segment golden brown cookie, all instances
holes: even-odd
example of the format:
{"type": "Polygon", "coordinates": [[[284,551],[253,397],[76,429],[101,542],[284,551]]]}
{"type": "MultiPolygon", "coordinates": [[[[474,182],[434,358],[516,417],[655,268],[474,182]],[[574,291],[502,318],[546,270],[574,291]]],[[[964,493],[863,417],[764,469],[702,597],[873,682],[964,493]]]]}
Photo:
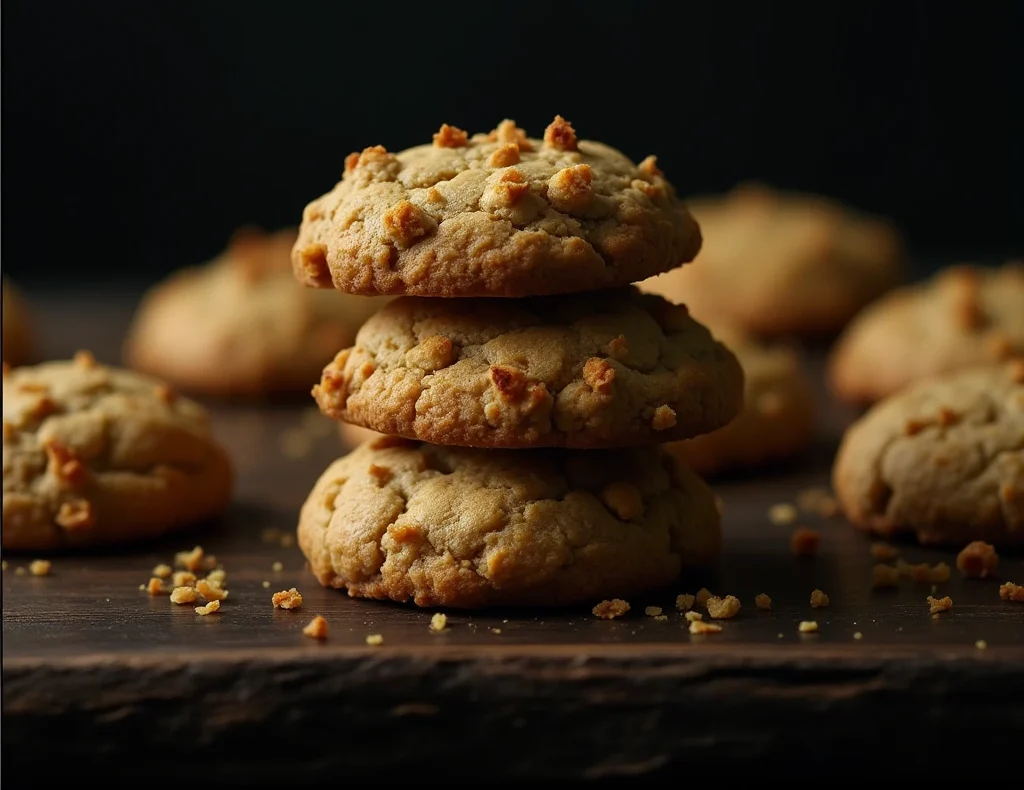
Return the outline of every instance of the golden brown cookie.
{"type": "Polygon", "coordinates": [[[5,276],[2,280],[2,361],[10,365],[19,365],[31,361],[35,345],[34,334],[28,308],[22,296],[5,276]]]}
{"type": "Polygon", "coordinates": [[[326,369],[313,393],[324,414],[384,433],[443,444],[482,447],[608,447],[650,444],[688,437],[716,429],[732,419],[742,407],[742,372],[736,358],[682,307],[630,287],[583,294],[515,300],[400,298],[386,306],[362,326],[353,348],[342,351],[326,369]]]}
{"type": "Polygon", "coordinates": [[[735,353],[744,371],[745,405],[740,415],[721,429],[695,438],[665,445],[666,451],[676,455],[698,473],[709,474],[756,467],[794,457],[811,445],[814,439],[816,424],[814,391],[798,350],[780,345],[766,345],[735,331],[716,328],[715,335],[735,353]]]}
{"type": "Polygon", "coordinates": [[[205,410],[155,380],[99,364],[86,352],[80,352],[73,361],[52,362],[8,371],[3,378],[3,549],[19,551],[38,551],[121,543],[152,538],[221,513],[232,492],[232,466],[226,453],[212,437],[205,410]]]}
{"type": "Polygon", "coordinates": [[[885,220],[863,214],[822,197],[779,191],[757,184],[742,184],[724,196],[692,199],[688,204],[701,226],[704,244],[695,263],[644,283],[645,289],[683,300],[699,320],[728,323],[755,335],[813,334],[837,331],[863,306],[894,285],[900,277],[902,246],[898,234],[885,220]]]}
{"type": "Polygon", "coordinates": [[[899,289],[865,309],[848,327],[831,354],[829,365],[829,386],[837,397],[848,402],[869,403],[889,395],[922,378],[1024,354],[1024,264],[1017,262],[994,268],[963,266],[949,267],[925,282],[899,289]]]}
{"type": "Polygon", "coordinates": [[[1018,361],[960,371],[926,379],[882,401],[849,428],[840,447],[833,471],[834,488],[847,517],[858,527],[886,535],[899,532],[915,532],[921,543],[959,545],[980,539],[995,545],[1024,545],[1024,361],[1018,361]]]}
{"type": "Polygon", "coordinates": [[[578,140],[572,127],[558,116],[540,139],[530,138],[511,121],[503,121],[492,133],[472,136],[444,124],[431,143],[393,154],[378,145],[347,157],[342,181],[332,191],[307,205],[293,257],[296,276],[307,285],[352,293],[449,297],[484,296],[517,297],[583,291],[623,285],[661,273],[693,259],[700,248],[700,230],[651,157],[636,165],[616,149],[597,142],[578,140]]]}
{"type": "Polygon", "coordinates": [[[156,286],[144,299],[136,315],[124,352],[129,366],[161,378],[187,391],[220,396],[252,396],[305,392],[340,346],[350,345],[361,323],[386,301],[304,288],[294,281],[289,257],[296,235],[294,229],[268,234],[248,229],[237,234],[225,253],[207,265],[185,269],[156,286]]]}
{"type": "Polygon", "coordinates": [[[319,479],[301,511],[297,538],[314,574],[326,586],[346,589],[353,596],[414,602],[418,605],[469,608],[486,606],[591,604],[604,598],[639,594],[674,582],[684,567],[711,562],[720,549],[720,520],[710,488],[688,469],[655,449],[583,452],[559,450],[485,450],[441,447],[389,437],[370,440],[331,465],[319,479]]]}

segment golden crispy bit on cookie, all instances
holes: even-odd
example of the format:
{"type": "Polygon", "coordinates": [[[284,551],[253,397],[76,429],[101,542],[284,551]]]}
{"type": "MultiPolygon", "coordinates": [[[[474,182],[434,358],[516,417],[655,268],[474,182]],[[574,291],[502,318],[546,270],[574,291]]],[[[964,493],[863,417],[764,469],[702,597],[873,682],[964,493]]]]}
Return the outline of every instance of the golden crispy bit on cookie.
{"type": "Polygon", "coordinates": [[[308,637],[315,639],[322,640],[326,639],[328,635],[328,622],[322,615],[316,615],[303,629],[303,634],[308,637]]]}
{"type": "Polygon", "coordinates": [[[534,150],[532,144],[529,140],[525,131],[517,126],[513,120],[505,119],[499,123],[497,127],[489,133],[488,138],[489,140],[507,144],[515,144],[520,151],[527,152],[534,150]]]}
{"type": "Polygon", "coordinates": [[[288,590],[278,592],[273,594],[272,601],[274,608],[288,609],[288,610],[300,608],[303,601],[302,596],[294,586],[288,590]]]}
{"type": "Polygon", "coordinates": [[[371,463],[368,469],[368,474],[376,480],[379,485],[384,485],[392,479],[393,475],[392,470],[388,467],[374,463],[371,463]]]}
{"type": "Polygon", "coordinates": [[[468,136],[466,132],[454,126],[446,124],[442,124],[439,131],[433,135],[433,143],[435,147],[450,148],[456,148],[466,146],[468,142],[468,136]]]}
{"type": "Polygon", "coordinates": [[[44,443],[44,448],[48,457],[47,472],[58,480],[62,487],[73,487],[79,485],[84,481],[88,471],[71,449],[55,440],[49,440],[44,443]]]}
{"type": "Polygon", "coordinates": [[[426,338],[406,354],[407,361],[416,367],[429,372],[433,372],[449,366],[454,361],[454,349],[451,339],[442,335],[434,335],[426,338]]]}
{"type": "Polygon", "coordinates": [[[406,249],[422,238],[433,234],[437,228],[437,222],[421,208],[408,200],[402,200],[384,215],[383,222],[385,232],[392,241],[402,249],[406,249]]]}
{"type": "Polygon", "coordinates": [[[706,602],[706,606],[709,614],[713,619],[730,619],[738,613],[741,607],[741,602],[734,596],[728,595],[724,598],[719,598],[715,596],[710,597],[706,602]]]}
{"type": "Polygon", "coordinates": [[[92,528],[96,522],[96,516],[93,506],[89,501],[82,499],[75,499],[62,503],[55,519],[56,523],[63,528],[68,530],[92,528]]]}
{"type": "Polygon", "coordinates": [[[500,172],[491,181],[490,186],[482,199],[481,205],[491,210],[510,208],[520,201],[529,191],[529,184],[522,172],[515,168],[509,168],[500,172]]]}
{"type": "Polygon", "coordinates": [[[592,197],[593,193],[592,181],[593,175],[590,166],[586,164],[577,164],[558,171],[549,179],[547,194],[549,201],[556,209],[570,213],[578,213],[585,209],[592,197]]]}
{"type": "Polygon", "coordinates": [[[345,159],[346,175],[362,169],[374,175],[384,176],[379,180],[393,181],[398,171],[399,163],[397,158],[394,154],[390,153],[381,145],[366,147],[362,152],[357,155],[351,154],[345,159]]]}
{"type": "Polygon", "coordinates": [[[615,370],[606,360],[596,357],[592,357],[585,362],[583,370],[583,378],[593,391],[603,395],[611,395],[614,389],[615,370]]]}
{"type": "Polygon", "coordinates": [[[652,422],[652,428],[656,431],[661,431],[673,428],[677,423],[677,414],[668,404],[664,404],[657,407],[654,411],[652,422]]]}
{"type": "Polygon", "coordinates": [[[629,603],[621,599],[613,599],[602,601],[593,608],[592,613],[596,616],[602,619],[613,619],[625,615],[630,609],[629,603]]]}
{"type": "Polygon", "coordinates": [[[932,596],[928,596],[926,600],[929,605],[929,610],[930,614],[935,615],[942,612],[949,611],[953,605],[952,599],[948,596],[944,597],[941,599],[937,599],[932,596]]]}
{"type": "Polygon", "coordinates": [[[646,174],[652,177],[662,177],[664,174],[657,164],[657,157],[653,155],[649,155],[642,160],[637,167],[646,174]]]}
{"type": "Polygon", "coordinates": [[[491,153],[488,159],[488,165],[495,168],[503,168],[512,166],[520,162],[520,146],[514,143],[509,143],[500,146],[491,153]]]}
{"type": "Polygon", "coordinates": [[[564,119],[560,115],[556,115],[554,120],[545,130],[543,139],[546,146],[565,151],[573,151],[577,150],[577,140],[575,131],[569,122],[564,119]]]}
{"type": "Polygon", "coordinates": [[[1004,600],[1016,602],[1024,602],[1024,585],[1019,585],[1013,582],[1008,582],[1001,584],[999,590],[1000,598],[1004,600]]]}
{"type": "Polygon", "coordinates": [[[629,351],[628,343],[624,335],[620,334],[607,343],[605,350],[608,355],[620,361],[629,355],[629,351]]]}
{"type": "Polygon", "coordinates": [[[640,518],[644,512],[644,505],[640,491],[635,485],[625,482],[614,482],[604,487],[601,493],[602,502],[621,520],[628,521],[640,518]]]}
{"type": "Polygon", "coordinates": [[[517,400],[521,398],[527,387],[527,380],[525,375],[520,369],[502,365],[494,365],[489,368],[490,380],[502,397],[508,400],[517,400]]]}

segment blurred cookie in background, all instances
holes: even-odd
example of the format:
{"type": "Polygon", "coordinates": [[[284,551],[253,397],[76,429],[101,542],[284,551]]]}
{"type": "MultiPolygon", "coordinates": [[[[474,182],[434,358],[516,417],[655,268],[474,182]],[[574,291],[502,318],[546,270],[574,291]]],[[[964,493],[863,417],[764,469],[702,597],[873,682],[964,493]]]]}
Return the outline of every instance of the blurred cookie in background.
{"type": "Polygon", "coordinates": [[[744,370],[745,404],[740,414],[723,428],[691,439],[665,444],[663,448],[699,473],[705,475],[763,467],[796,457],[814,442],[816,427],[816,413],[814,391],[799,351],[779,344],[763,344],[736,330],[713,328],[714,335],[734,352],[744,370]]]}
{"type": "Polygon", "coordinates": [[[924,377],[1024,355],[1024,263],[1012,262],[1000,267],[956,266],[945,269],[923,282],[898,289],[865,309],[849,326],[832,351],[829,364],[829,386],[836,397],[849,403],[870,403],[894,393],[924,377]]]}
{"type": "Polygon", "coordinates": [[[28,306],[20,293],[12,284],[8,278],[4,277],[2,283],[2,361],[12,366],[30,362],[34,353],[35,339],[28,306]]]}
{"type": "Polygon", "coordinates": [[[698,320],[716,323],[726,322],[754,335],[827,334],[840,330],[859,309],[895,285],[901,277],[903,246],[899,233],[887,220],[861,212],[824,197],[777,190],[758,183],[742,183],[724,196],[690,198],[686,203],[701,226],[703,248],[693,264],[645,281],[644,289],[683,300],[698,320]]]}
{"type": "Polygon", "coordinates": [[[237,233],[223,254],[206,265],[184,269],[153,288],[141,301],[125,346],[125,360],[134,369],[158,376],[186,391],[224,397],[244,397],[306,393],[339,348],[351,344],[360,325],[386,301],[302,287],[293,277],[290,255],[297,233],[291,229],[270,233],[246,228],[237,233]]]}

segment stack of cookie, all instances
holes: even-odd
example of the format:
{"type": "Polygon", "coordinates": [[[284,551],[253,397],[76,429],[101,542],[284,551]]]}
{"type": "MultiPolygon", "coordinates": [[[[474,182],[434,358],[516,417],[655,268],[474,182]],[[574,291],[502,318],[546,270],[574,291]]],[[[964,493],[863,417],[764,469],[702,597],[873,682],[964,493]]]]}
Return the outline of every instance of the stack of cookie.
{"type": "Polygon", "coordinates": [[[412,601],[421,606],[566,605],[640,593],[673,583],[685,566],[709,562],[720,547],[720,520],[711,490],[678,459],[654,446],[703,434],[729,423],[742,407],[743,373],[735,357],[681,306],[629,285],[693,260],[700,248],[700,230],[650,156],[638,165],[601,143],[579,141],[569,123],[558,117],[537,140],[506,120],[490,133],[472,136],[445,124],[429,144],[392,155],[379,145],[348,157],[342,182],[307,207],[292,257],[296,274],[306,285],[368,296],[398,296],[363,325],[352,348],[340,351],[312,392],[324,414],[379,433],[325,470],[303,507],[298,528],[299,543],[320,582],[362,597],[412,601]]]}

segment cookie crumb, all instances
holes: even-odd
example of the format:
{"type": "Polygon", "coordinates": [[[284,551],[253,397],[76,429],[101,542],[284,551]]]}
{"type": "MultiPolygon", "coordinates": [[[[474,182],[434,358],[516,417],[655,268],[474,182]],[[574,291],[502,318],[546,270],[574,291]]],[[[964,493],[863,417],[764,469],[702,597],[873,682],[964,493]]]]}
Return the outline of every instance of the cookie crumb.
{"type": "Polygon", "coordinates": [[[655,617],[663,613],[662,607],[654,606],[646,606],[645,609],[645,615],[652,617],[655,617]]]}
{"type": "Polygon", "coordinates": [[[519,163],[520,159],[520,146],[514,143],[508,143],[500,146],[491,153],[488,159],[488,165],[495,168],[502,168],[511,166],[519,163]]]}
{"type": "Polygon", "coordinates": [[[828,607],[830,604],[830,600],[827,594],[819,589],[816,589],[812,591],[810,598],[810,604],[812,608],[817,608],[828,607]]]}
{"type": "Polygon", "coordinates": [[[211,583],[206,579],[202,579],[196,582],[195,590],[206,600],[211,601],[215,600],[219,601],[227,598],[229,594],[228,591],[224,590],[218,585],[211,583]]]}
{"type": "Polygon", "coordinates": [[[873,558],[881,562],[886,562],[894,560],[899,556],[899,550],[894,546],[888,543],[882,542],[876,542],[871,545],[870,552],[873,558]]]}
{"type": "Polygon", "coordinates": [[[702,606],[706,606],[707,602],[713,595],[709,589],[705,588],[701,588],[698,592],[695,597],[696,603],[702,606]]]}
{"type": "Polygon", "coordinates": [[[568,122],[559,115],[556,115],[552,123],[546,127],[543,138],[545,145],[563,151],[573,151],[577,150],[577,140],[575,131],[569,122],[568,122]]]}
{"type": "Polygon", "coordinates": [[[790,540],[790,546],[793,553],[799,557],[810,557],[817,554],[820,546],[820,534],[815,530],[805,527],[799,527],[793,533],[790,540]]]}
{"type": "Polygon", "coordinates": [[[196,545],[191,551],[177,552],[175,558],[175,566],[184,568],[194,573],[204,568],[204,551],[201,546],[196,545]]]}
{"type": "Polygon", "coordinates": [[[801,621],[798,628],[800,633],[813,633],[818,631],[818,623],[815,621],[801,621]]]}
{"type": "Polygon", "coordinates": [[[592,613],[596,616],[603,619],[613,619],[625,615],[630,609],[629,603],[621,599],[603,600],[593,608],[592,613]]]}
{"type": "Polygon", "coordinates": [[[1013,583],[1008,581],[1000,586],[999,590],[1000,598],[1004,600],[1016,602],[1024,602],[1024,586],[1013,583]]]}
{"type": "Polygon", "coordinates": [[[707,600],[706,605],[709,615],[714,619],[730,619],[738,613],[741,607],[741,602],[734,596],[728,595],[724,598],[720,598],[713,596],[707,600]]]}
{"type": "Polygon", "coordinates": [[[863,634],[862,633],[858,631],[853,633],[853,639],[858,641],[862,639],[863,638],[863,634]]]}
{"type": "Polygon", "coordinates": [[[32,561],[29,566],[29,572],[34,576],[45,576],[49,574],[52,566],[51,561],[38,559],[32,561]]]}
{"type": "Polygon", "coordinates": [[[281,572],[283,569],[283,563],[277,561],[272,564],[271,569],[274,572],[281,572]]]}
{"type": "Polygon", "coordinates": [[[929,595],[926,600],[929,605],[930,614],[935,615],[941,612],[949,611],[952,607],[953,603],[949,596],[944,597],[941,599],[937,599],[929,595]]]}
{"type": "Polygon", "coordinates": [[[170,601],[174,604],[188,604],[195,603],[198,599],[198,595],[196,591],[193,587],[185,586],[174,587],[170,594],[170,601]]]}
{"type": "Polygon", "coordinates": [[[433,135],[433,145],[437,147],[446,148],[457,148],[466,146],[468,142],[468,136],[466,132],[457,127],[446,124],[442,124],[439,131],[433,135]]]}
{"type": "Polygon", "coordinates": [[[206,605],[193,607],[197,615],[205,616],[218,611],[221,605],[219,600],[211,600],[206,605]]]}
{"type": "Polygon", "coordinates": [[[175,587],[187,587],[195,585],[197,578],[195,574],[189,571],[177,571],[172,574],[172,585],[175,587]]]}
{"type": "Polygon", "coordinates": [[[656,431],[661,431],[669,429],[673,427],[677,424],[677,416],[675,411],[667,404],[663,404],[654,410],[652,421],[652,428],[656,431]]]}
{"type": "Polygon", "coordinates": [[[973,541],[961,550],[956,559],[956,566],[959,571],[969,578],[983,579],[990,575],[994,575],[998,567],[999,558],[993,545],[982,541],[973,541]]]}
{"type": "Polygon", "coordinates": [[[692,634],[701,635],[719,633],[722,631],[722,626],[715,623],[708,623],[701,620],[690,620],[689,631],[692,634]]]}
{"type": "Polygon", "coordinates": [[[979,650],[985,650],[988,646],[986,641],[978,639],[975,643],[975,648],[979,650]]]}
{"type": "Polygon", "coordinates": [[[290,610],[300,608],[303,601],[302,596],[294,586],[288,590],[274,593],[272,597],[272,603],[274,608],[278,608],[290,610]]]}
{"type": "Polygon", "coordinates": [[[314,639],[323,640],[327,638],[328,634],[328,623],[325,618],[320,615],[316,615],[303,629],[303,634],[314,639]]]}
{"type": "Polygon", "coordinates": [[[684,615],[687,621],[693,622],[694,621],[702,621],[704,616],[700,613],[695,611],[687,611],[684,615]]]}
{"type": "Polygon", "coordinates": [[[213,569],[207,575],[206,580],[212,584],[222,587],[226,579],[226,572],[222,569],[213,569]]]}
{"type": "Polygon", "coordinates": [[[875,588],[889,588],[898,586],[901,574],[899,568],[895,566],[884,564],[876,564],[873,569],[873,579],[872,586],[875,588]]]}
{"type": "Polygon", "coordinates": [[[755,596],[754,601],[756,608],[763,610],[771,610],[771,598],[766,594],[762,593],[755,596]]]}
{"type": "Polygon", "coordinates": [[[770,506],[768,513],[768,517],[772,524],[783,525],[793,523],[798,518],[798,511],[794,505],[787,503],[777,503],[770,506]]]}
{"type": "Polygon", "coordinates": [[[262,585],[264,589],[268,589],[271,585],[271,583],[267,580],[262,581],[262,585]]]}
{"type": "Polygon", "coordinates": [[[152,577],[147,584],[142,587],[150,596],[156,596],[165,594],[168,592],[164,587],[160,578],[152,577]]]}
{"type": "Polygon", "coordinates": [[[696,600],[695,596],[691,594],[681,594],[677,596],[675,603],[676,608],[681,611],[692,609],[696,600]]]}
{"type": "Polygon", "coordinates": [[[445,630],[447,626],[447,616],[442,613],[435,613],[432,617],[430,623],[430,630],[437,632],[445,630]]]}
{"type": "Polygon", "coordinates": [[[370,634],[365,637],[365,641],[367,645],[374,646],[378,646],[383,644],[384,640],[383,636],[379,634],[370,634]]]}

